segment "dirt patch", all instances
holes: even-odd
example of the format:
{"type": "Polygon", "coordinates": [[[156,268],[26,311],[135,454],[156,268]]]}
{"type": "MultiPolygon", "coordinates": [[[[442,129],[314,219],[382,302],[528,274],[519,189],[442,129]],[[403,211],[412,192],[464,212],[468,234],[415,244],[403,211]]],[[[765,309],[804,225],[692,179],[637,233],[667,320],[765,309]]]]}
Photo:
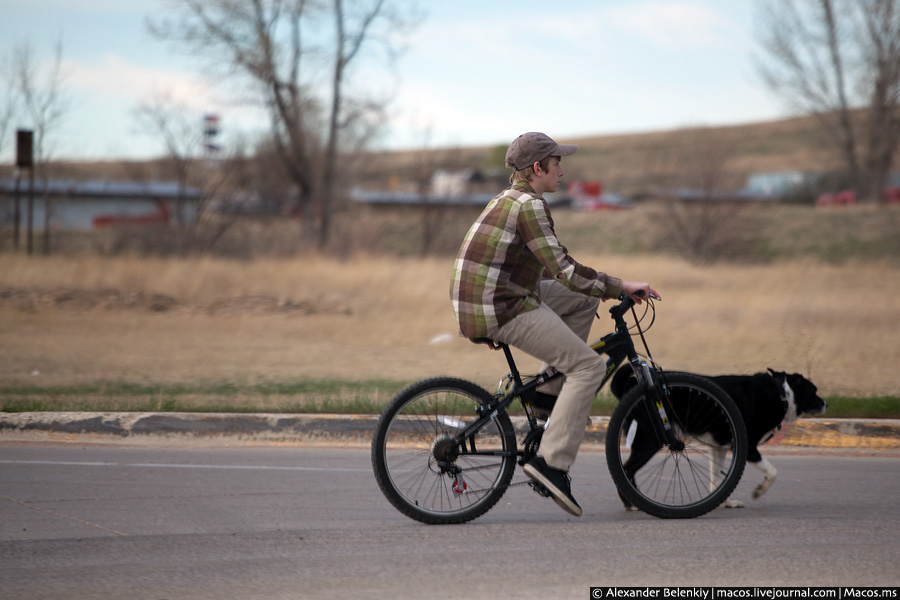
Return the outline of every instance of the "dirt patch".
{"type": "Polygon", "coordinates": [[[29,289],[5,287],[0,289],[0,308],[10,308],[26,312],[34,312],[45,309],[57,309],[77,311],[110,311],[131,310],[161,313],[176,310],[184,310],[212,315],[233,314],[352,314],[351,308],[344,305],[318,306],[311,302],[282,299],[267,295],[246,295],[221,298],[205,304],[187,304],[163,294],[113,289],[88,290],[66,287],[29,289]]]}
{"type": "Polygon", "coordinates": [[[305,315],[320,314],[352,314],[352,310],[347,306],[342,305],[332,306],[318,306],[311,302],[279,299],[268,295],[246,295],[219,299],[207,304],[196,307],[207,314],[214,315],[239,313],[240,314],[300,314],[305,315]]]}
{"type": "Polygon", "coordinates": [[[12,308],[28,312],[51,308],[77,310],[122,310],[131,309],[164,312],[171,310],[179,306],[178,301],[166,295],[127,291],[112,289],[87,290],[64,287],[23,289],[22,288],[0,288],[0,307],[12,308]]]}

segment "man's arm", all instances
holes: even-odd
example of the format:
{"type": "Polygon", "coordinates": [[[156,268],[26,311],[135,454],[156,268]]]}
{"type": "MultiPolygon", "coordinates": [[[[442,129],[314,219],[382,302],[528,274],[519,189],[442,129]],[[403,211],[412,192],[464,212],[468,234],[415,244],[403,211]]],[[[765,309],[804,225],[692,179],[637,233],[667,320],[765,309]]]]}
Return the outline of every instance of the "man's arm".
{"type": "Polygon", "coordinates": [[[588,295],[606,298],[617,298],[623,289],[621,280],[578,263],[569,255],[567,250],[559,241],[555,233],[553,221],[545,202],[538,197],[523,202],[518,218],[517,229],[525,244],[551,276],[571,290],[588,295]]]}

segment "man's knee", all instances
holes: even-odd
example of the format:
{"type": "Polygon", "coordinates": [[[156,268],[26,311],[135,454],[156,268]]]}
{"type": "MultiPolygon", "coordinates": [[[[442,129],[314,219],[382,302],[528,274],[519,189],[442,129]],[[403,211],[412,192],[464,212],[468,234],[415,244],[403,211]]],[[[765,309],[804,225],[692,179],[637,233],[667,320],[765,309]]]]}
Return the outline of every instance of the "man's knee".
{"type": "Polygon", "coordinates": [[[600,355],[593,353],[593,356],[587,357],[578,364],[576,368],[567,373],[567,379],[575,378],[589,382],[596,382],[598,386],[604,378],[606,365],[604,361],[600,355]]]}

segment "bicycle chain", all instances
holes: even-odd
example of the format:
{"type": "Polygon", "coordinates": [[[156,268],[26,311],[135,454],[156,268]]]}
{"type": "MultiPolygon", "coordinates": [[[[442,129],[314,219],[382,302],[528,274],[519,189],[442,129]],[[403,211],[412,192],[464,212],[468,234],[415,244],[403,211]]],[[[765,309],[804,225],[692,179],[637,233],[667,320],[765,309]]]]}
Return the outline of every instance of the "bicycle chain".
{"type": "Polygon", "coordinates": [[[473,494],[493,491],[494,490],[504,489],[526,485],[532,485],[533,488],[534,480],[527,479],[522,481],[514,483],[507,484],[503,486],[499,486],[492,488],[487,488],[475,490],[466,490],[464,494],[473,494]]]}

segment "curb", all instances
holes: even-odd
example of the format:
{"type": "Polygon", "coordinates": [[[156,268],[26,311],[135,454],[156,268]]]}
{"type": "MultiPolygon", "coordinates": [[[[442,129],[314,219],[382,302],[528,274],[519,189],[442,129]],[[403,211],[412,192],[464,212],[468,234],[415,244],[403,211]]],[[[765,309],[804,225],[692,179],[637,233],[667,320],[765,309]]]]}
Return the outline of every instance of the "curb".
{"type": "MultiPolygon", "coordinates": [[[[228,443],[267,443],[369,446],[379,415],[353,415],[182,413],[142,413],[0,412],[0,442],[29,441],[91,443],[228,443]]],[[[766,445],[771,446],[877,450],[900,450],[900,419],[804,419],[784,426],[766,445]]],[[[586,431],[585,444],[600,444],[604,443],[608,417],[593,417],[586,431]]],[[[524,417],[511,417],[517,431],[525,431],[526,425],[524,417]]]]}
{"type": "Polygon", "coordinates": [[[115,443],[121,444],[214,442],[235,443],[354,444],[364,440],[370,442],[377,418],[373,415],[310,415],[205,413],[86,413],[42,412],[0,413],[0,442],[23,441],[115,443]]]}

